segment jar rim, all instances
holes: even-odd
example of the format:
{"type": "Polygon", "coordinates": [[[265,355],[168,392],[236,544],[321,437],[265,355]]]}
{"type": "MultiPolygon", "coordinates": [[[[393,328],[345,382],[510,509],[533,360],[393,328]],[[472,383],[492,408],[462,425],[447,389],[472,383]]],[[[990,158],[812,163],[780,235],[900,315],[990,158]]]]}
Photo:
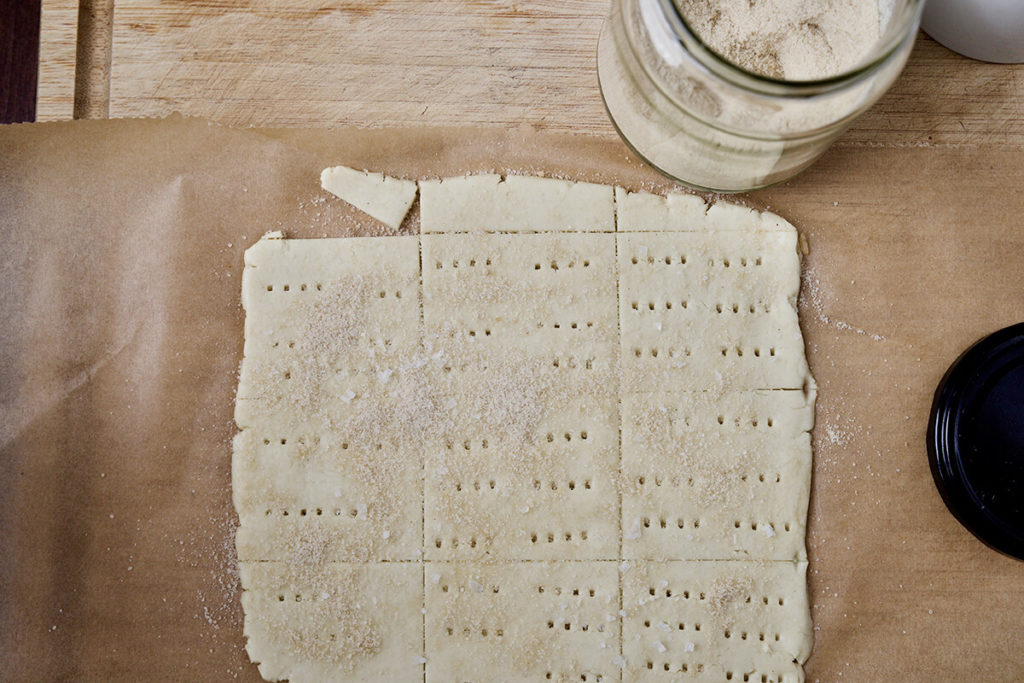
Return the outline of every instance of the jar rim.
{"type": "Polygon", "coordinates": [[[887,39],[879,41],[866,58],[853,68],[826,78],[809,80],[788,80],[769,76],[745,69],[719,53],[703,40],[685,18],[674,0],[655,0],[661,7],[675,38],[681,42],[686,50],[715,75],[736,86],[762,94],[778,96],[811,96],[837,90],[873,71],[888,60],[908,38],[912,40],[918,28],[926,0],[904,0],[900,10],[902,14],[894,17],[887,31],[887,39]]]}

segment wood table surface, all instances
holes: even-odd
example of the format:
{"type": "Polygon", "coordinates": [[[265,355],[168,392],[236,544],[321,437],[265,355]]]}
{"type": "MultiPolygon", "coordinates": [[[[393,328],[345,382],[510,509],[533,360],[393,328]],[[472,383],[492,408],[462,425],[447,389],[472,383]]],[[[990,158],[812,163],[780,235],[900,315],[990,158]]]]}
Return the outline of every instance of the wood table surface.
{"type": "MultiPolygon", "coordinates": [[[[597,37],[610,0],[365,0],[357,3],[320,0],[80,0],[43,0],[37,119],[161,116],[175,111],[234,125],[285,126],[529,125],[542,129],[615,137],[600,98],[595,67],[597,37]]],[[[985,64],[958,56],[922,34],[905,71],[892,90],[841,138],[840,144],[901,146],[956,145],[989,143],[1024,144],[1024,65],[985,64]]]]}

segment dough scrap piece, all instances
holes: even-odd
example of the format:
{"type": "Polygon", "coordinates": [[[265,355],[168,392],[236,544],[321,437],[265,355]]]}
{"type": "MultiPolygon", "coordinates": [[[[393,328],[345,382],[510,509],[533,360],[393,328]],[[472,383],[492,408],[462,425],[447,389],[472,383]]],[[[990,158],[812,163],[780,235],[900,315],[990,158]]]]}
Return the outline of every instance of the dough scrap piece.
{"type": "Polygon", "coordinates": [[[324,169],[321,173],[321,184],[322,188],[358,208],[372,217],[394,229],[398,229],[415,200],[417,185],[415,181],[399,179],[372,172],[358,170],[343,166],[336,166],[324,169]]]}
{"type": "Polygon", "coordinates": [[[632,563],[622,577],[624,618],[623,631],[624,679],[633,681],[668,680],[691,675],[700,680],[742,680],[745,674],[750,681],[770,680],[791,683],[804,680],[801,664],[810,653],[812,639],[810,613],[806,594],[806,562],[640,562],[632,563]]]}
{"type": "Polygon", "coordinates": [[[426,568],[426,615],[427,681],[618,680],[619,624],[618,570],[615,562],[533,562],[512,564],[434,563],[426,568]]]}
{"type": "Polygon", "coordinates": [[[419,565],[402,563],[360,564],[333,563],[313,564],[244,561],[239,564],[248,654],[266,680],[289,680],[295,683],[335,680],[356,681],[422,681],[423,671],[421,651],[423,633],[421,610],[423,603],[422,569],[419,565]]]}
{"type": "Polygon", "coordinates": [[[615,231],[613,188],[609,186],[549,178],[515,175],[479,175],[420,181],[421,215],[421,233],[501,232],[572,232],[615,231]]]}

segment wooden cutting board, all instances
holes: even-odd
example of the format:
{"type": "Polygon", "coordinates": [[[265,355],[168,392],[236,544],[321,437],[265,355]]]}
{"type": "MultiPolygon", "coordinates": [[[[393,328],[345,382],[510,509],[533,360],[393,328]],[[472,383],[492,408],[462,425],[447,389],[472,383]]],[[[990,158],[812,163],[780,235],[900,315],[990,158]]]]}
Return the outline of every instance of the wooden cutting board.
{"type": "MultiPolygon", "coordinates": [[[[610,5],[609,0],[433,0],[365,0],[358,2],[302,0],[83,0],[81,16],[78,0],[42,0],[38,119],[162,116],[175,111],[235,125],[286,126],[530,125],[540,129],[615,136],[600,99],[595,67],[596,38],[610,5]]],[[[889,94],[851,127],[841,141],[858,145],[924,146],[988,143],[1024,144],[1024,65],[992,65],[961,58],[922,35],[903,76],[889,94]]]]}

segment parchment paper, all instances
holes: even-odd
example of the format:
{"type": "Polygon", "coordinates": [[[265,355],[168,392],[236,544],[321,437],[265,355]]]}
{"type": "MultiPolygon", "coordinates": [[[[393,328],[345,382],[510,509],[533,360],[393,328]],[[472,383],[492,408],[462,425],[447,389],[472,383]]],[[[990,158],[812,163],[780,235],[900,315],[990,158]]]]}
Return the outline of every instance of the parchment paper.
{"type": "MultiPolygon", "coordinates": [[[[70,680],[259,680],[245,654],[234,556],[229,464],[233,398],[241,356],[243,313],[238,302],[243,250],[269,229],[297,237],[380,234],[385,228],[320,190],[317,176],[323,166],[341,163],[412,178],[483,170],[551,173],[640,189],[671,187],[615,141],[490,129],[283,131],[233,130],[174,117],[168,120],[78,122],[0,127],[0,679],[7,681],[70,680]]],[[[799,227],[810,245],[801,310],[811,365],[820,386],[809,538],[815,646],[807,671],[809,681],[1014,680],[1024,669],[1024,564],[984,547],[948,514],[931,481],[923,438],[934,387],[949,364],[971,341],[1024,317],[1024,149],[992,147],[837,147],[796,182],[738,199],[779,212],[799,227]]]]}

